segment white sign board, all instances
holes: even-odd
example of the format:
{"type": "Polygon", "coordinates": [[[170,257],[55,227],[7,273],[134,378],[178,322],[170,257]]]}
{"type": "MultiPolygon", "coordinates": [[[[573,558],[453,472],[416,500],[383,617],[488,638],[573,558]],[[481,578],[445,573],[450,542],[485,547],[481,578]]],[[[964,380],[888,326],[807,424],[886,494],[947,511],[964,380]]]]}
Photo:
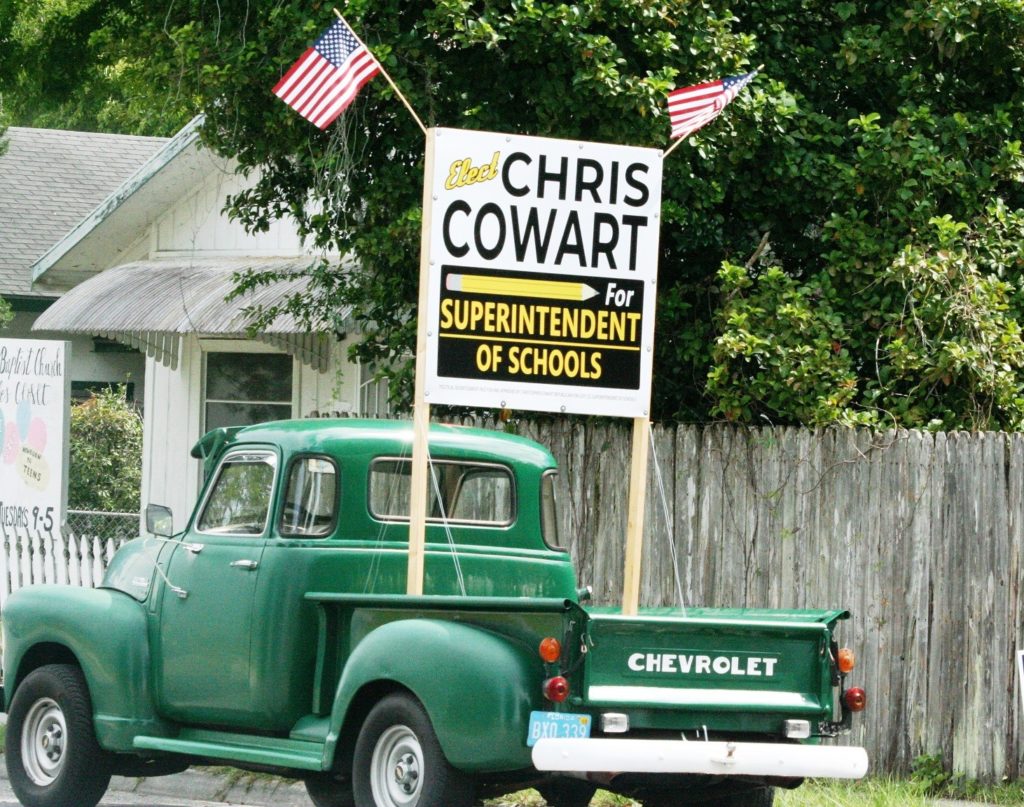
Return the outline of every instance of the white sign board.
{"type": "Polygon", "coordinates": [[[661,198],[662,154],[655,149],[451,129],[431,129],[428,139],[429,201],[425,210],[428,260],[426,372],[424,394],[426,403],[631,417],[649,414],[661,198]]]}
{"type": "Polygon", "coordinates": [[[67,364],[70,351],[69,343],[60,341],[13,339],[0,339],[0,488],[0,534],[51,533],[58,530],[64,519],[67,484],[68,429],[70,382],[67,364]]]}

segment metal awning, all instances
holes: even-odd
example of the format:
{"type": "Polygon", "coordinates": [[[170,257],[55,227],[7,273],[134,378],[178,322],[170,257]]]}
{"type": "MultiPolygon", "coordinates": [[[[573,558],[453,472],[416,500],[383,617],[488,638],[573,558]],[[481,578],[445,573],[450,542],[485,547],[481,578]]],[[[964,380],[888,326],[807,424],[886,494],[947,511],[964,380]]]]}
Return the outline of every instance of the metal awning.
{"type": "Polygon", "coordinates": [[[298,275],[317,260],[309,257],[300,259],[227,258],[223,259],[162,259],[132,262],[102,272],[69,290],[37,319],[32,330],[107,337],[131,345],[173,369],[177,367],[180,337],[187,334],[211,337],[253,338],[280,348],[309,366],[326,371],[331,337],[326,328],[313,332],[286,312],[257,334],[249,335],[248,327],[252,319],[245,309],[267,309],[308,288],[308,277],[298,275]],[[248,270],[275,272],[296,277],[256,288],[226,303],[225,298],[235,289],[234,275],[248,270]]]}

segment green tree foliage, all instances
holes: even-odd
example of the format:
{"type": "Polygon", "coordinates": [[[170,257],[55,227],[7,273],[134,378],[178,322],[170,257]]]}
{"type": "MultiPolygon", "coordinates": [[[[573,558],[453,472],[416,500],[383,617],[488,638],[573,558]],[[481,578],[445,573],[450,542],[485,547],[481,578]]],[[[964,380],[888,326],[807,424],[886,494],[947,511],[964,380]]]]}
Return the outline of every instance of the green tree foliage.
{"type": "Polygon", "coordinates": [[[760,42],[773,46],[772,65],[789,50],[797,68],[786,80],[800,110],[772,141],[783,149],[772,158],[778,181],[775,201],[800,215],[765,219],[774,254],[745,273],[725,268],[719,276],[724,297],[709,384],[713,412],[742,422],[760,418],[819,423],[837,421],[942,428],[1024,428],[1024,355],[1020,332],[1024,251],[1024,170],[1020,143],[1024,93],[1024,3],[914,2],[892,4],[838,3],[822,11],[794,38],[789,17],[750,15],[760,42]],[[757,313],[779,301],[777,266],[783,268],[807,306],[805,322],[791,315],[763,318],[757,313]],[[797,400],[785,392],[800,388],[807,369],[814,378],[835,380],[797,400]],[[781,357],[803,336],[807,367],[796,370],[781,357]]]}
{"type": "Polygon", "coordinates": [[[0,102],[9,125],[170,136],[194,115],[197,99],[185,91],[185,82],[170,85],[165,81],[172,67],[184,68],[179,62],[172,66],[159,61],[175,57],[173,43],[161,24],[173,2],[156,3],[143,0],[0,0],[0,102]]]}
{"type": "MultiPolygon", "coordinates": [[[[766,65],[760,77],[715,121],[674,152],[665,165],[654,399],[657,418],[820,423],[839,422],[953,428],[1023,428],[1024,368],[1019,324],[1024,316],[1024,158],[1020,145],[1024,105],[1024,2],[1020,0],[914,0],[886,1],[765,0],[684,2],[504,0],[350,0],[343,9],[429,125],[513,131],[651,146],[667,146],[664,95],[668,89],[766,65]]],[[[293,313],[330,321],[351,307],[364,336],[358,355],[400,374],[392,390],[406,390],[415,319],[423,137],[386,82],[377,78],[338,122],[322,134],[271,95],[268,90],[331,18],[330,4],[307,0],[233,6],[201,0],[32,0],[28,6],[128,15],[149,83],[182,105],[206,109],[205,141],[236,160],[254,184],[230,201],[230,210],[255,231],[288,211],[316,247],[353,256],[362,270],[343,274],[326,265],[313,270],[312,293],[289,304],[293,313]]],[[[123,46],[97,50],[96,65],[123,46]]],[[[268,280],[249,275],[242,285],[268,280]]]]}
{"type": "Polygon", "coordinates": [[[127,401],[124,387],[95,393],[91,398],[71,407],[68,508],[75,509],[120,512],[135,512],[139,510],[141,493],[142,421],[136,409],[127,401]]]}

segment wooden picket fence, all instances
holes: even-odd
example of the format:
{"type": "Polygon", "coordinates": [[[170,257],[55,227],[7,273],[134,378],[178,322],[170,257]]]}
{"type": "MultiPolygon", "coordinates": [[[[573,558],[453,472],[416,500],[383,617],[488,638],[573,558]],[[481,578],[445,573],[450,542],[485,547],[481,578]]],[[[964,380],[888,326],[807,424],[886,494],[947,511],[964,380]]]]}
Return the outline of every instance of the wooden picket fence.
{"type": "Polygon", "coordinates": [[[106,567],[120,543],[114,539],[67,533],[7,529],[0,536],[0,610],[12,592],[33,584],[68,584],[76,586],[94,587],[100,584],[106,567]]]}
{"type": "MultiPolygon", "coordinates": [[[[641,605],[767,608],[849,608],[854,618],[842,626],[841,641],[855,648],[859,659],[852,681],[867,688],[869,703],[849,741],[867,746],[875,772],[906,771],[919,754],[937,754],[954,770],[980,779],[1019,778],[1024,772],[1024,718],[1014,656],[1024,648],[1024,434],[889,432],[835,429],[745,428],[710,426],[654,427],[645,517],[641,605]]],[[[581,583],[593,585],[597,603],[617,603],[621,596],[631,431],[627,422],[551,420],[484,426],[514,429],[551,447],[560,465],[559,489],[562,536],[576,560],[581,583]]],[[[37,581],[97,585],[117,541],[75,535],[51,536],[4,534],[0,563],[0,606],[10,591],[37,581]]]]}

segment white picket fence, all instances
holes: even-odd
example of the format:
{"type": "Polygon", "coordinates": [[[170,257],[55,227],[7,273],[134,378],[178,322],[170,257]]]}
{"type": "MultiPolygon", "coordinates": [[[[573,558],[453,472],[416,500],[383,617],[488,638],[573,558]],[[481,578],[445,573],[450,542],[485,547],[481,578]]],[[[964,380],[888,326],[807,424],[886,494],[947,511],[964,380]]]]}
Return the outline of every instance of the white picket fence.
{"type": "Polygon", "coordinates": [[[0,610],[12,592],[30,585],[47,583],[66,584],[93,588],[100,584],[107,565],[118,547],[123,541],[56,531],[51,533],[8,528],[0,533],[0,610]]]}

